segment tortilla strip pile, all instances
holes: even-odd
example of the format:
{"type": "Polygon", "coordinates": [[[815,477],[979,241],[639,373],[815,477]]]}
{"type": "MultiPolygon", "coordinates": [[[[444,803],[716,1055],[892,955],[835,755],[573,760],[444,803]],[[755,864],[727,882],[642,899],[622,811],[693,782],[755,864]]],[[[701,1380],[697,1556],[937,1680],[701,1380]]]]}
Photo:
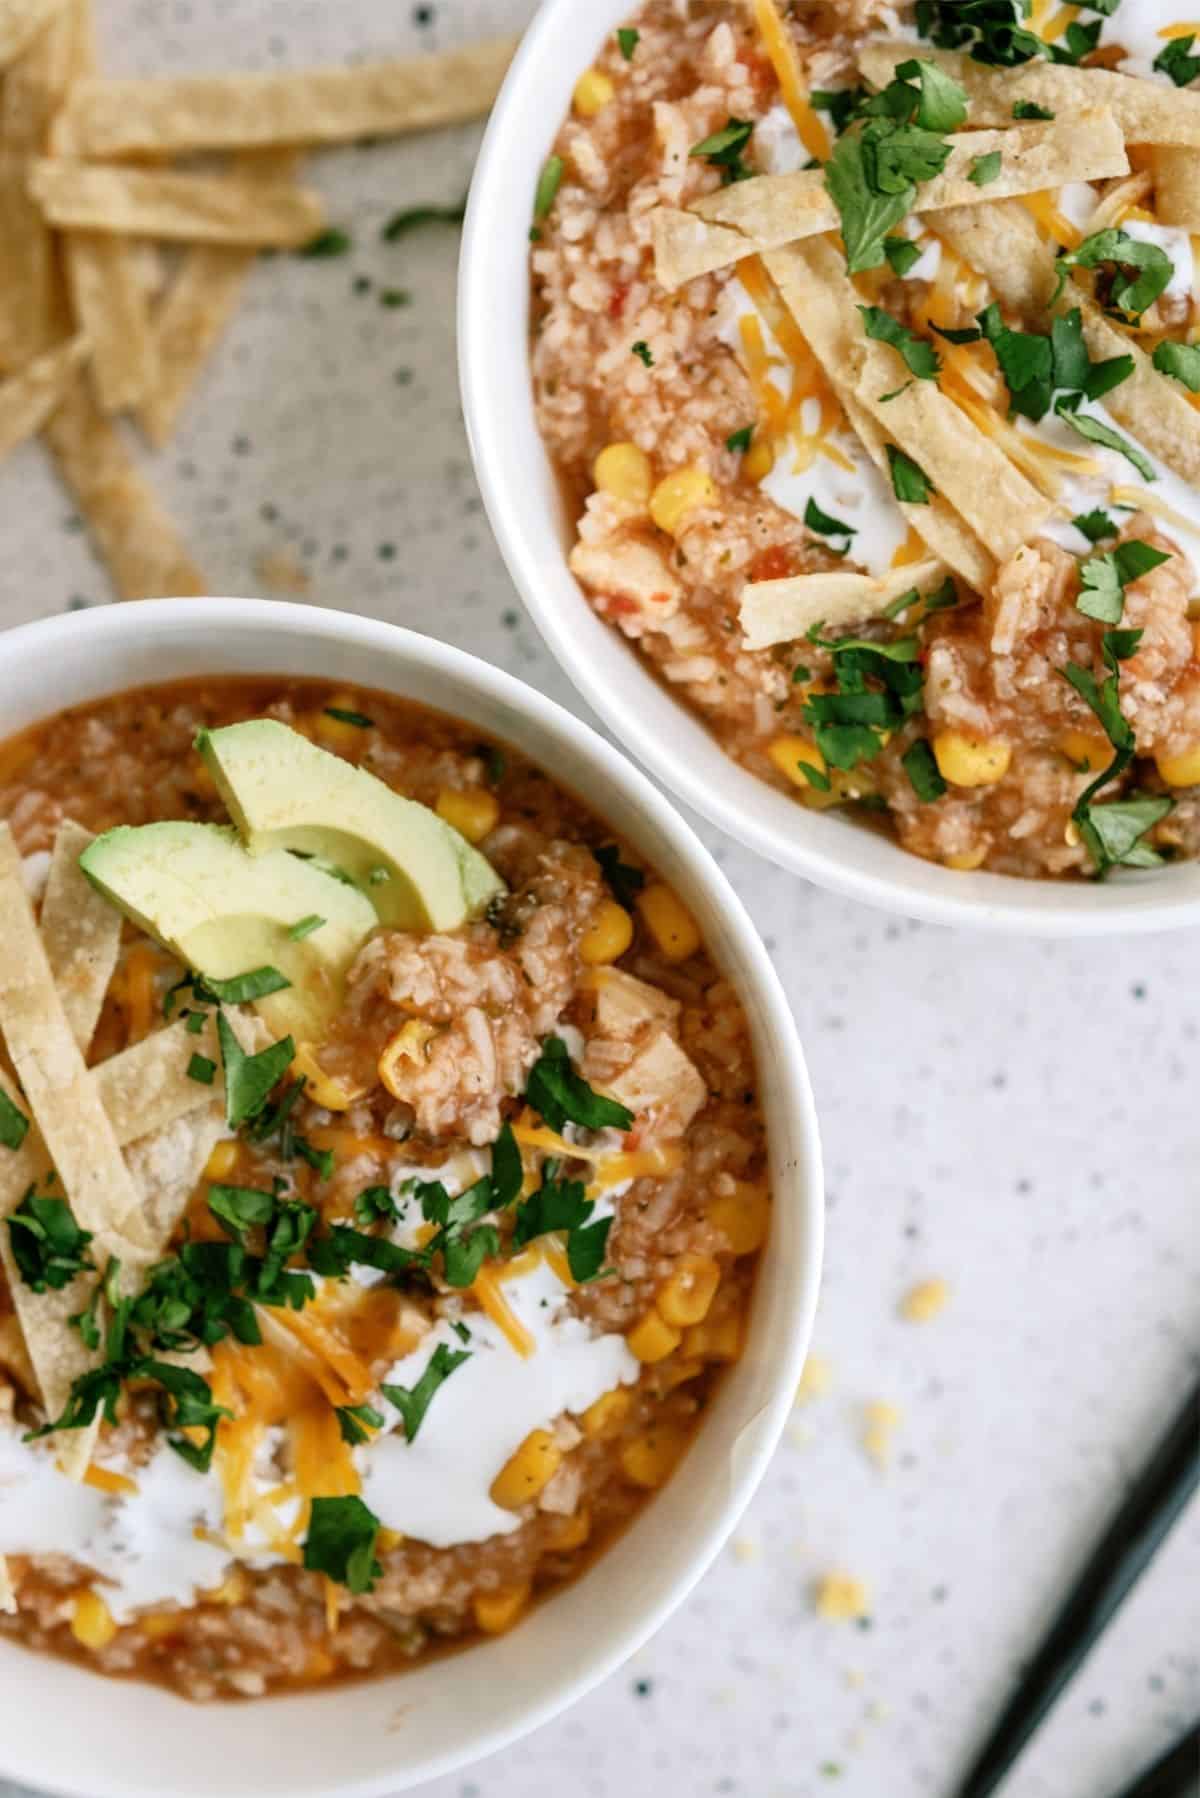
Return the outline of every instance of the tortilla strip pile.
{"type": "Polygon", "coordinates": [[[90,0],[0,0],[0,456],[42,431],[122,599],[205,593],[210,585],[153,493],[115,419],[130,414],[156,449],[168,442],[189,392],[231,315],[259,250],[298,250],[319,236],[327,219],[320,194],[295,182],[297,150],[420,131],[476,118],[489,109],[516,44],[506,39],[417,58],[284,73],[107,80],[95,68],[90,0]],[[172,168],[170,160],[199,153],[238,153],[217,173],[172,168]],[[158,247],[162,243],[187,246],[169,285],[158,247]]]}

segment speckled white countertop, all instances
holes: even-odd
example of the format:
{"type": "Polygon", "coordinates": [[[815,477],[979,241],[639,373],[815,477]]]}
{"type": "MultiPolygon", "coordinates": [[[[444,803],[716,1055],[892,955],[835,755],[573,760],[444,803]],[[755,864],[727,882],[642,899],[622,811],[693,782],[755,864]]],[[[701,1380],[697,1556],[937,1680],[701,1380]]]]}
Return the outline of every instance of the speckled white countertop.
{"type": "MultiPolygon", "coordinates": [[[[1080,945],[1009,944],[899,922],[800,885],[703,830],[766,935],[801,1022],[823,1121],[829,1177],[829,1259],[815,1345],[832,1370],[829,1393],[798,1410],[765,1484],[732,1544],[688,1604],[634,1662],[566,1716],[478,1768],[423,1788],[428,1798],[708,1798],[941,1798],[1112,1503],[1195,1375],[1200,1345],[1200,1232],[1197,1215],[1200,934],[1080,945]],[[811,1610],[812,1582],[834,1568],[857,1574],[872,1593],[869,1626],[822,1623],[811,1610]],[[892,1466],[882,1472],[861,1448],[863,1404],[880,1399],[900,1408],[892,1466]],[[923,1327],[899,1319],[898,1300],[928,1275],[951,1283],[950,1306],[923,1327]]],[[[219,593],[263,592],[262,560],[284,554],[308,572],[313,601],[381,616],[449,638],[579,708],[518,608],[480,510],[458,411],[452,322],[456,232],[435,229],[386,247],[377,227],[396,206],[462,195],[479,134],[469,129],[313,159],[310,169],[356,246],[339,261],[264,260],[209,376],[153,474],[219,593]],[[383,308],[380,287],[409,289],[411,305],[383,308]]],[[[1106,1798],[1200,1712],[1200,1514],[1194,1507],[1026,1757],[1004,1798],[1106,1798]]],[[[530,0],[97,0],[108,67],[115,72],[296,64],[453,43],[523,23],[530,0]]],[[[0,471],[0,625],[106,600],[106,582],[39,446],[30,446],[0,471]]]]}

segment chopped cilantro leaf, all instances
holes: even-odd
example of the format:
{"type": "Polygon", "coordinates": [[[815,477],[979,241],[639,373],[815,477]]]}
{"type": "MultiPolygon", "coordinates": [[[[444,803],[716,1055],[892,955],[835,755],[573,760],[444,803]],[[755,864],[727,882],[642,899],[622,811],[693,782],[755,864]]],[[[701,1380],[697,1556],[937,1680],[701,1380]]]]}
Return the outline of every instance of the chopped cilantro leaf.
{"type": "Polygon", "coordinates": [[[1082,389],[1090,400],[1097,400],[1132,376],[1135,367],[1133,355],[1126,354],[1105,359],[1090,366],[1082,389]]]}
{"type": "Polygon", "coordinates": [[[1082,331],[1082,318],[1080,310],[1076,306],[1064,316],[1056,316],[1052,322],[1050,336],[1052,359],[1052,377],[1055,388],[1071,390],[1085,390],[1091,373],[1091,367],[1082,331]]]}
{"type": "Polygon", "coordinates": [[[520,1152],[510,1124],[505,1123],[492,1147],[491,1183],[492,1189],[490,1209],[504,1209],[520,1196],[524,1178],[524,1170],[520,1152]]]}
{"type": "Polygon", "coordinates": [[[385,1420],[384,1415],[366,1403],[352,1406],[335,1407],[342,1441],[353,1447],[371,1440],[371,1433],[383,1427],[385,1420]]]}
{"type": "Polygon", "coordinates": [[[751,424],[744,427],[728,436],[725,441],[726,448],[732,453],[745,453],[750,447],[755,426],[751,424]]]}
{"type": "Polygon", "coordinates": [[[928,504],[931,495],[935,490],[925,473],[915,461],[894,445],[888,443],[886,447],[893,490],[898,501],[903,503],[928,504]]]}
{"type": "Polygon", "coordinates": [[[1155,347],[1152,358],[1153,365],[1156,370],[1179,381],[1192,393],[1200,393],[1200,344],[1185,344],[1164,340],[1155,347]]]}
{"type": "Polygon", "coordinates": [[[374,729],[374,720],[358,711],[330,706],[326,706],[324,710],[324,715],[351,726],[363,729],[374,729]]]}
{"type": "Polygon", "coordinates": [[[415,230],[431,224],[461,225],[465,216],[466,197],[461,201],[450,206],[420,205],[399,211],[390,217],[381,230],[381,238],[387,242],[395,242],[415,230]]]}
{"type": "Polygon", "coordinates": [[[340,228],[330,227],[320,232],[300,248],[297,253],[302,257],[312,259],[329,259],[346,253],[352,248],[352,240],[348,233],[340,228]]]}
{"type": "Polygon", "coordinates": [[[852,536],[856,534],[857,528],[831,516],[823,511],[811,496],[807,501],[803,517],[804,524],[811,530],[822,535],[831,535],[852,536]]]}
{"type": "Polygon", "coordinates": [[[888,264],[897,276],[902,277],[908,274],[920,259],[922,254],[920,246],[910,239],[902,236],[884,238],[882,248],[888,264]]]}
{"type": "Polygon", "coordinates": [[[1108,297],[1110,305],[1135,320],[1155,302],[1171,281],[1173,265],[1167,253],[1157,245],[1136,240],[1114,226],[1088,236],[1075,250],[1059,256],[1056,262],[1060,293],[1068,270],[1076,267],[1095,269],[1111,266],[1113,273],[1108,297]]]}
{"type": "Polygon", "coordinates": [[[275,1215],[277,1200],[274,1193],[266,1189],[243,1187],[221,1183],[213,1183],[208,1188],[208,1201],[209,1209],[225,1231],[244,1247],[247,1233],[251,1228],[267,1225],[275,1215]]]}
{"type": "Polygon", "coordinates": [[[1080,436],[1087,440],[1117,452],[1130,462],[1147,482],[1154,481],[1157,477],[1154,465],[1144,451],[1100,420],[1067,405],[1060,399],[1055,408],[1056,414],[1080,436]]]}
{"type": "Polygon", "coordinates": [[[835,90],[811,90],[808,96],[809,102],[814,111],[825,113],[829,118],[836,135],[841,135],[855,116],[862,102],[868,97],[866,89],[859,85],[835,90]]]}
{"type": "Polygon", "coordinates": [[[558,194],[565,168],[563,158],[552,154],[546,161],[540,173],[535,192],[533,215],[535,222],[540,224],[548,215],[558,194]]]}
{"type": "Polygon", "coordinates": [[[966,179],[980,187],[991,184],[999,177],[1002,167],[1002,151],[996,150],[973,157],[966,179]]]}
{"type": "Polygon", "coordinates": [[[444,1343],[437,1346],[419,1379],[411,1388],[385,1382],[380,1388],[383,1394],[399,1411],[404,1424],[406,1439],[410,1444],[415,1441],[434,1395],[447,1378],[470,1357],[469,1351],[453,1349],[444,1343]]]}
{"type": "Polygon", "coordinates": [[[364,1189],[356,1196],[353,1209],[356,1222],[365,1227],[379,1220],[390,1222],[398,1221],[400,1215],[398,1207],[389,1187],[382,1185],[375,1185],[364,1189]]]}
{"type": "Polygon", "coordinates": [[[232,1129],[259,1116],[266,1106],[270,1093],[287,1072],[295,1053],[294,1041],[289,1035],[255,1055],[246,1055],[222,1012],[217,1019],[217,1030],[225,1081],[227,1121],[232,1129]]]}
{"type": "MultiPolygon", "coordinates": [[[[965,122],[967,117],[967,96],[964,88],[932,61],[913,58],[896,66],[894,81],[885,92],[885,97],[902,84],[907,87],[914,79],[918,84],[915,111],[904,115],[909,123],[915,115],[915,123],[925,130],[939,134],[952,132],[965,122]]],[[[895,100],[886,102],[891,111],[895,106],[895,100]]]]}
{"type": "Polygon", "coordinates": [[[15,1151],[21,1147],[29,1128],[29,1119],[8,1096],[4,1091],[0,1088],[0,1146],[15,1151]]]}
{"type": "Polygon", "coordinates": [[[223,980],[209,978],[202,983],[203,991],[222,1004],[246,1003],[288,988],[291,982],[273,967],[265,966],[242,975],[223,980]]]}
{"type": "Polygon", "coordinates": [[[1018,100],[1014,105],[1012,111],[1012,119],[1031,121],[1035,120],[1046,121],[1053,120],[1056,116],[1054,112],[1034,102],[1018,100]]]}
{"type": "Polygon", "coordinates": [[[389,1275],[403,1273],[427,1266],[429,1252],[407,1250],[385,1238],[370,1235],[343,1224],[333,1224],[328,1233],[310,1240],[306,1258],[314,1271],[325,1277],[341,1278],[355,1264],[370,1266],[389,1275]]]}
{"type": "Polygon", "coordinates": [[[474,1283],[485,1260],[500,1253],[500,1240],[498,1231],[492,1225],[483,1225],[471,1231],[457,1233],[447,1238],[442,1246],[444,1276],[448,1285],[458,1289],[469,1287],[474,1283]]]}
{"type": "Polygon", "coordinates": [[[606,883],[618,901],[626,907],[631,907],[646,884],[646,876],[643,870],[621,860],[620,847],[615,844],[599,845],[591,851],[600,868],[606,883]]]}
{"type": "Polygon", "coordinates": [[[947,790],[946,783],[938,768],[934,753],[927,739],[919,737],[903,755],[901,760],[917,798],[923,803],[932,803],[941,798],[947,790]]]}
{"type": "Polygon", "coordinates": [[[1097,48],[1103,21],[1099,18],[1085,25],[1076,20],[1069,23],[1062,37],[1048,45],[1049,55],[1054,62],[1075,66],[1097,48]]]}
{"type": "Polygon", "coordinates": [[[725,186],[747,178],[754,172],[743,162],[742,155],[754,131],[754,122],[730,117],[724,127],[691,148],[689,157],[702,159],[720,170],[722,182],[725,186]]]}
{"type": "Polygon", "coordinates": [[[1012,410],[1038,421],[1050,408],[1053,391],[1053,345],[1050,337],[1014,330],[1005,325],[998,305],[994,301],[977,317],[983,334],[991,345],[1010,393],[1012,410]]]}
{"type": "Polygon", "coordinates": [[[553,1130],[561,1131],[565,1123],[571,1122],[591,1131],[611,1127],[626,1132],[632,1125],[635,1115],[622,1104],[594,1092],[588,1083],[572,1069],[566,1045],[558,1037],[550,1036],[543,1041],[541,1056],[530,1071],[526,1088],[526,1099],[553,1130]]]}
{"type": "Polygon", "coordinates": [[[380,1527],[379,1520],[358,1495],[312,1498],[308,1529],[303,1548],[303,1564],[307,1570],[322,1573],[356,1595],[371,1591],[383,1570],[374,1553],[380,1527]]]}
{"type": "Polygon", "coordinates": [[[817,791],[828,792],[832,791],[832,783],[827,771],[797,757],[796,767],[806,783],[817,791]]]}
{"type": "Polygon", "coordinates": [[[40,1196],[32,1185],[7,1221],[12,1255],[24,1283],[37,1293],[65,1288],[81,1273],[96,1266],[86,1251],[93,1235],[78,1226],[66,1199],[40,1196]]]}
{"type": "Polygon", "coordinates": [[[1077,609],[1085,615],[1108,624],[1119,624],[1123,613],[1126,586],[1169,559],[1169,554],[1156,550],[1141,540],[1133,539],[1120,544],[1107,554],[1088,559],[1081,566],[1081,592],[1076,602],[1077,609]]]}
{"type": "Polygon", "coordinates": [[[940,326],[930,320],[930,328],[939,336],[949,343],[957,345],[973,343],[981,340],[983,333],[978,327],[971,327],[955,329],[940,326]]]}
{"type": "Polygon", "coordinates": [[[572,1230],[567,1241],[567,1256],[569,1271],[578,1285],[586,1284],[601,1276],[605,1269],[604,1265],[608,1239],[614,1219],[607,1217],[572,1230]]]}
{"type": "Polygon", "coordinates": [[[1085,514],[1076,515],[1071,521],[1091,543],[1095,543],[1107,537],[1115,536],[1118,528],[1114,520],[1102,509],[1096,508],[1085,514]]]}
{"type": "Polygon", "coordinates": [[[290,940],[297,941],[303,940],[325,925],[326,920],[318,914],[313,913],[306,916],[290,927],[287,934],[290,940]]]}
{"type": "Polygon", "coordinates": [[[1176,87],[1186,87],[1200,75],[1200,58],[1192,53],[1196,40],[1196,35],[1192,33],[1185,36],[1168,40],[1151,65],[1154,69],[1167,75],[1176,87]]]}
{"type": "Polygon", "coordinates": [[[1046,47],[1041,39],[1022,25],[1026,10],[1022,0],[917,0],[916,21],[918,33],[940,48],[965,50],[975,61],[994,67],[1014,67],[1044,54],[1046,47]]]}
{"type": "Polygon", "coordinates": [[[190,1058],[186,1072],[188,1078],[200,1084],[212,1086],[216,1070],[216,1064],[209,1058],[194,1052],[190,1058]]]}
{"type": "Polygon", "coordinates": [[[916,191],[910,182],[901,182],[894,190],[884,191],[874,176],[874,162],[869,175],[864,133],[856,130],[841,136],[825,168],[826,186],[839,214],[850,274],[879,266],[885,260],[884,241],[909,211],[916,191]]]}
{"type": "Polygon", "coordinates": [[[646,340],[638,340],[631,346],[632,354],[639,358],[648,369],[654,366],[654,356],[646,340]]]}
{"type": "Polygon", "coordinates": [[[556,1231],[570,1231],[587,1221],[595,1204],[586,1198],[584,1183],[580,1181],[552,1178],[544,1180],[542,1185],[517,1207],[513,1237],[513,1249],[520,1249],[539,1236],[556,1231]]]}
{"type": "Polygon", "coordinates": [[[912,374],[921,379],[936,379],[941,366],[940,361],[931,344],[911,331],[885,310],[877,307],[858,305],[868,338],[886,343],[896,350],[912,374]]]}
{"type": "Polygon", "coordinates": [[[1090,804],[1088,810],[1088,826],[1101,852],[1102,864],[1142,867],[1158,865],[1163,858],[1141,839],[1172,810],[1175,802],[1170,796],[1146,796],[1090,804]]]}
{"type": "Polygon", "coordinates": [[[638,29],[626,27],[617,30],[616,35],[622,57],[627,61],[632,61],[640,37],[638,29]]]}

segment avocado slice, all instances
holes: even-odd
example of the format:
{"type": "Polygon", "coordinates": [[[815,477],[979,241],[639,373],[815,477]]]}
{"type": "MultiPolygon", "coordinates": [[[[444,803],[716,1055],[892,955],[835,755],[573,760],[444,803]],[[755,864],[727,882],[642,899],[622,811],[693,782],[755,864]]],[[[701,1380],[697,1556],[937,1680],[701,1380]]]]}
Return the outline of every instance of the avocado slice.
{"type": "Polygon", "coordinates": [[[318,747],[279,721],[258,718],[201,734],[196,745],[251,855],[288,849],[311,857],[350,880],[368,896],[381,922],[402,929],[451,931],[482,911],[505,886],[484,857],[428,807],[402,797],[370,773],[318,747]]]}
{"type": "Polygon", "coordinates": [[[371,905],[359,891],[282,850],[256,857],[249,855],[231,827],[177,821],[116,828],[98,837],[80,856],[80,867],[93,885],[128,917],[189,968],[208,979],[229,979],[268,965],[277,969],[292,985],[254,1001],[270,1028],[301,1041],[319,1041],[343,997],[345,971],[378,920],[371,905]],[[316,917],[324,921],[296,940],[288,932],[316,917]]]}

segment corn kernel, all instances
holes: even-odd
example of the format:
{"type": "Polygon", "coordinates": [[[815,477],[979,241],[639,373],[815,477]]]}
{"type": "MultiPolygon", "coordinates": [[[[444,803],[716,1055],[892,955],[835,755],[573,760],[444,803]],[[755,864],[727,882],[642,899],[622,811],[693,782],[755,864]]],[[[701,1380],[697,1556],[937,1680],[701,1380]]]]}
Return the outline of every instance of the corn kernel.
{"type": "Polygon", "coordinates": [[[655,1489],[665,1482],[682,1456],[688,1444],[688,1432],[680,1426],[663,1423],[655,1426],[626,1445],[621,1454],[621,1464],[626,1477],[634,1484],[647,1489],[655,1489]]]}
{"type": "Polygon", "coordinates": [[[183,1615],[179,1612],[150,1612],[138,1618],[138,1629],[151,1640],[163,1639],[179,1630],[183,1615]]]}
{"type": "Polygon", "coordinates": [[[690,513],[701,507],[714,505],[718,493],[713,480],[702,466],[690,465],[673,472],[660,481],[652,492],[649,503],[650,515],[657,526],[669,535],[678,535],[690,513]]]}
{"type": "Polygon", "coordinates": [[[599,453],[593,466],[593,478],[597,489],[619,500],[646,509],[653,487],[653,474],[650,458],[633,442],[617,442],[608,445],[599,453]]]}
{"type": "Polygon", "coordinates": [[[591,1438],[610,1437],[618,1433],[631,1407],[632,1395],[627,1389],[618,1387],[604,1394],[590,1405],[581,1415],[580,1422],[585,1435],[591,1438]]]}
{"type": "Polygon", "coordinates": [[[428,1044],[439,1033],[436,1026],[423,1020],[410,1019],[390,1040],[379,1059],[377,1069],[380,1081],[392,1096],[401,1099],[406,1098],[405,1090],[399,1083],[402,1063],[420,1060],[428,1044]]]}
{"type": "Polygon", "coordinates": [[[733,1194],[717,1196],[707,1207],[707,1216],[710,1223],[721,1232],[734,1256],[741,1256],[756,1253],[766,1238],[770,1215],[769,1193],[763,1185],[737,1182],[733,1194]]]}
{"type": "Polygon", "coordinates": [[[953,853],[944,857],[944,866],[954,871],[974,871],[982,865],[986,858],[989,846],[984,843],[972,849],[953,853]]]}
{"type": "Polygon", "coordinates": [[[478,1593],[473,1597],[473,1610],[477,1627],[485,1633],[495,1635],[503,1634],[517,1622],[527,1606],[531,1595],[531,1586],[528,1581],[517,1586],[502,1588],[494,1592],[478,1593]]]}
{"type": "Polygon", "coordinates": [[[692,1360],[677,1360],[664,1369],[658,1378],[658,1389],[660,1393],[667,1393],[697,1377],[703,1372],[704,1364],[700,1359],[692,1360]]]}
{"type": "Polygon", "coordinates": [[[234,1566],[219,1586],[205,1592],[203,1596],[208,1603],[232,1606],[242,1603],[248,1595],[249,1587],[247,1577],[242,1569],[234,1566]]]}
{"type": "Polygon", "coordinates": [[[683,1338],[683,1351],[688,1358],[698,1357],[706,1361],[733,1362],[739,1359],[742,1348],[742,1318],[738,1310],[723,1311],[717,1319],[709,1318],[687,1330],[683,1338]]]}
{"type": "Polygon", "coordinates": [[[1200,784],[1200,744],[1191,749],[1174,755],[1161,751],[1155,754],[1155,762],[1159,773],[1168,786],[1179,788],[1200,784]]]}
{"type": "Polygon", "coordinates": [[[950,1290],[946,1282],[939,1278],[933,1278],[918,1284],[909,1290],[900,1304],[900,1314],[907,1321],[918,1323],[928,1322],[940,1314],[949,1300],[950,1290]]]}
{"type": "Polygon", "coordinates": [[[495,828],[499,815],[499,803],[493,794],[485,789],[478,788],[467,790],[445,788],[437,795],[436,810],[438,815],[469,842],[476,845],[495,828]]]}
{"type": "Polygon", "coordinates": [[[376,1550],[381,1553],[389,1553],[402,1545],[405,1539],[404,1533],[385,1527],[379,1527],[376,1538],[376,1550]]]}
{"type": "Polygon", "coordinates": [[[657,1310],[669,1325],[682,1329],[702,1322],[708,1313],[720,1282],[721,1272],[719,1263],[710,1256],[688,1256],[659,1288],[655,1300],[657,1310]]]}
{"type": "Polygon", "coordinates": [[[665,1358],[678,1346],[682,1338],[680,1330],[669,1324],[655,1308],[646,1313],[626,1336],[626,1344],[635,1357],[644,1364],[653,1364],[665,1358]]]}
{"type": "Polygon", "coordinates": [[[314,1681],[329,1677],[336,1669],[336,1662],[329,1652],[318,1645],[314,1645],[308,1651],[304,1671],[304,1678],[314,1681]]]}
{"type": "Polygon", "coordinates": [[[827,777],[827,765],[824,757],[815,744],[798,735],[784,735],[771,743],[767,751],[769,759],[783,774],[806,793],[815,789],[802,770],[806,766],[827,777]]]}
{"type": "Polygon", "coordinates": [[[1057,740],[1056,747],[1078,770],[1090,772],[1098,771],[1112,761],[1112,749],[1108,739],[1096,733],[1073,727],[1063,732],[1057,740]]]}
{"type": "Polygon", "coordinates": [[[538,1496],[561,1464],[564,1454],[549,1431],[539,1429],[530,1433],[497,1475],[490,1488],[490,1495],[494,1503],[506,1509],[517,1510],[538,1496]]]}
{"type": "MultiPolygon", "coordinates": [[[[352,758],[361,753],[367,746],[367,732],[360,726],[329,716],[328,710],[322,710],[315,720],[315,735],[322,745],[333,751],[352,758]]],[[[345,711],[353,711],[357,709],[353,695],[338,693],[327,702],[329,708],[345,711]]]]}
{"type": "Polygon", "coordinates": [[[775,462],[775,453],[769,441],[761,438],[752,443],[742,460],[742,471],[747,479],[760,484],[773,470],[775,462]]]}
{"type": "Polygon", "coordinates": [[[102,1649],[112,1641],[117,1632],[117,1625],[106,1603],[98,1594],[90,1590],[82,1593],[76,1598],[70,1627],[75,1639],[84,1647],[95,1650],[102,1649]]]}
{"type": "Polygon", "coordinates": [[[594,118],[614,99],[615,89],[612,80],[601,71],[593,69],[585,72],[578,80],[574,88],[573,99],[574,111],[583,118],[594,118]]]}
{"type": "Polygon", "coordinates": [[[672,890],[664,884],[655,882],[646,887],[637,897],[638,909],[647,928],[665,959],[670,962],[683,962],[701,947],[700,932],[693,918],[672,890]]]}
{"type": "Polygon", "coordinates": [[[1002,779],[1010,766],[1012,751],[1010,744],[999,738],[981,738],[955,730],[944,730],[935,735],[932,745],[939,770],[945,779],[953,785],[971,788],[992,784],[1002,779]]]}
{"type": "Polygon", "coordinates": [[[572,1550],[585,1544],[590,1537],[592,1520],[589,1508],[585,1505],[572,1515],[562,1518],[555,1530],[553,1546],[558,1551],[572,1550]]]}
{"type": "Polygon", "coordinates": [[[204,1178],[219,1182],[227,1180],[236,1169],[239,1157],[239,1144],[233,1140],[226,1140],[216,1143],[210,1153],[204,1169],[204,1178]]]}
{"type": "Polygon", "coordinates": [[[849,1621],[869,1614],[869,1596],[864,1583],[851,1575],[835,1572],[824,1576],[815,1586],[813,1597],[815,1610],[821,1618],[831,1621],[849,1621]]]}
{"type": "Polygon", "coordinates": [[[585,964],[595,966],[615,962],[629,947],[633,938],[633,922],[628,912],[614,901],[605,900],[597,908],[591,923],[579,942],[579,956],[585,964]]]}
{"type": "Polygon", "coordinates": [[[303,1076],[306,1082],[305,1096],[323,1108],[333,1112],[346,1111],[358,1099],[362,1097],[367,1089],[359,1085],[349,1087],[336,1080],[321,1067],[310,1044],[301,1043],[294,1054],[291,1071],[294,1076],[303,1076]]]}

